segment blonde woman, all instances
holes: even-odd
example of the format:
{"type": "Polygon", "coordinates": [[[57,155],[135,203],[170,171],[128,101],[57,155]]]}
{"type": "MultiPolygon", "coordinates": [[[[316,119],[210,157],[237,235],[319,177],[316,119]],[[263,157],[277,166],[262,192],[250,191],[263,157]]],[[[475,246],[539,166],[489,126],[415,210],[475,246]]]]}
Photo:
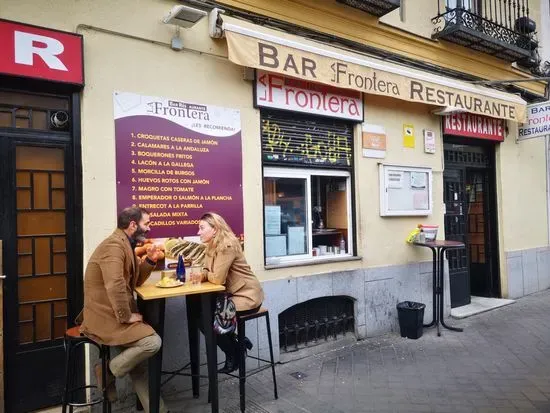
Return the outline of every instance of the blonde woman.
{"type": "MultiPolygon", "coordinates": [[[[206,256],[202,274],[203,281],[208,281],[215,284],[224,285],[226,289],[232,296],[238,315],[250,314],[258,311],[264,299],[263,290],[257,278],[252,271],[245,258],[239,241],[223,218],[216,213],[210,212],[205,214],[200,218],[198,234],[202,242],[206,244],[206,256]]],[[[235,334],[218,335],[218,345],[226,355],[225,366],[219,371],[223,373],[230,373],[238,368],[240,357],[239,349],[235,334]]],[[[252,344],[246,337],[246,347],[251,350],[252,344]]]]}

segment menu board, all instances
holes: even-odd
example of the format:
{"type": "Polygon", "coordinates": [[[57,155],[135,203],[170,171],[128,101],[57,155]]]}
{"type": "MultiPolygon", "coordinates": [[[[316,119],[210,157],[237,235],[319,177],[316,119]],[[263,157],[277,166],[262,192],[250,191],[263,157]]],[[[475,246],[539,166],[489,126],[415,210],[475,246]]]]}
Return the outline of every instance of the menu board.
{"type": "Polygon", "coordinates": [[[200,216],[206,212],[216,212],[223,216],[237,236],[243,235],[242,161],[240,114],[238,110],[157,97],[144,96],[125,92],[114,92],[114,103],[116,154],[117,211],[133,205],[143,207],[151,213],[151,238],[181,237],[196,235],[200,216]]]}
{"type": "Polygon", "coordinates": [[[380,216],[426,216],[432,214],[433,193],[432,188],[432,172],[431,168],[419,167],[406,167],[395,165],[380,164],[380,216]]]}

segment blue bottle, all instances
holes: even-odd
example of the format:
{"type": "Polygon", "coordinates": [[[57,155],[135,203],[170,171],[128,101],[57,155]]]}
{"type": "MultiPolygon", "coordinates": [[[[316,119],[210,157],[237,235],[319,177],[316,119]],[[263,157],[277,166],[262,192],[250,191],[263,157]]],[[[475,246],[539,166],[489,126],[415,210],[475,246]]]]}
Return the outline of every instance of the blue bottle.
{"type": "Polygon", "coordinates": [[[179,255],[178,260],[178,262],[176,270],[176,279],[180,281],[185,283],[186,279],[186,273],[185,268],[183,255],[179,255]]]}

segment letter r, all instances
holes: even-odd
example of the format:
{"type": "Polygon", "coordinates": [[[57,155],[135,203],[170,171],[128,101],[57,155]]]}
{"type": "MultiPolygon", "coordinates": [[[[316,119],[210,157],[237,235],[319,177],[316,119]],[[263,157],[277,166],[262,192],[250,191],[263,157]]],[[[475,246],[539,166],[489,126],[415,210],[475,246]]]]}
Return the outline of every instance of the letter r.
{"type": "Polygon", "coordinates": [[[57,56],[65,51],[62,43],[56,39],[44,36],[17,31],[14,31],[15,63],[33,66],[33,57],[35,54],[39,56],[50,69],[65,71],[69,70],[57,56]]]}

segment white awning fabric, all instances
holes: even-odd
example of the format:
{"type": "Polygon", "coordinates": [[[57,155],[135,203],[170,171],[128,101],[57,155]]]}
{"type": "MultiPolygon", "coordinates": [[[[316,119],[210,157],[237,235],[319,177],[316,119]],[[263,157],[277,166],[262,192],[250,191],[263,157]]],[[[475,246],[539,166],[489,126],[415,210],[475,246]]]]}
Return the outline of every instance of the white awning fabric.
{"type": "Polygon", "coordinates": [[[223,21],[222,28],[228,44],[229,60],[237,64],[341,88],[355,90],[368,94],[382,95],[408,101],[449,108],[460,111],[520,122],[525,121],[526,111],[526,102],[518,96],[446,77],[391,63],[272,29],[228,16],[220,15],[223,21]]]}

